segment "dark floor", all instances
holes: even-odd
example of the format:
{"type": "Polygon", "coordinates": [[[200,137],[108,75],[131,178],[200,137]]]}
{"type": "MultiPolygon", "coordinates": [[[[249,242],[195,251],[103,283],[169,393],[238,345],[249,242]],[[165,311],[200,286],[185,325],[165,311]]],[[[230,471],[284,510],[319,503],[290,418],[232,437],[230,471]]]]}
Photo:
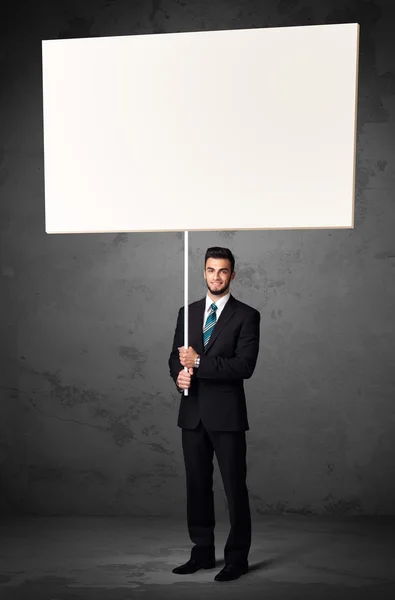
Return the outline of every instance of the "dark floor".
{"type": "Polygon", "coordinates": [[[214,575],[223,567],[223,549],[228,530],[227,522],[218,523],[216,529],[216,547],[217,565],[215,569],[184,576],[172,574],[171,569],[189,559],[190,544],[184,521],[164,518],[91,517],[81,518],[67,517],[51,518],[37,517],[0,520],[0,600],[34,600],[93,599],[97,600],[166,599],[220,598],[325,600],[330,599],[395,599],[395,523],[393,519],[364,518],[334,519],[306,516],[284,516],[257,517],[253,522],[253,541],[249,558],[250,572],[239,579],[228,583],[214,582],[214,575]]]}

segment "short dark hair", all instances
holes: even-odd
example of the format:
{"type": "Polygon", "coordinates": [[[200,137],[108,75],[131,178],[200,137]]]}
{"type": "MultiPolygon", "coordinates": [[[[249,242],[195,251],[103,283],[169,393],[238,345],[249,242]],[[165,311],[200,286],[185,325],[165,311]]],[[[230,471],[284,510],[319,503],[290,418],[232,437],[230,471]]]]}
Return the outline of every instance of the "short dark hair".
{"type": "Polygon", "coordinates": [[[231,273],[233,273],[235,264],[235,260],[233,255],[231,251],[227,248],[219,247],[211,247],[207,249],[205,256],[205,267],[208,258],[228,259],[231,264],[231,273]]]}

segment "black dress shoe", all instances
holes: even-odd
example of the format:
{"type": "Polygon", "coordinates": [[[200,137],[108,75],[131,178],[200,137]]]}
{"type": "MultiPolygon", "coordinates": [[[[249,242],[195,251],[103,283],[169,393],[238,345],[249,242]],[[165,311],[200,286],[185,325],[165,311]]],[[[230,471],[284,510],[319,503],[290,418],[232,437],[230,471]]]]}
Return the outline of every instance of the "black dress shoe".
{"type": "Polygon", "coordinates": [[[184,564],[180,566],[173,569],[172,572],[178,574],[190,574],[195,572],[201,569],[210,569],[215,568],[216,564],[215,557],[214,559],[202,561],[195,559],[191,559],[184,564]]]}
{"type": "Polygon", "coordinates": [[[242,575],[248,573],[248,566],[240,567],[230,564],[226,564],[224,568],[214,577],[215,581],[228,581],[233,580],[238,578],[242,575]]]}

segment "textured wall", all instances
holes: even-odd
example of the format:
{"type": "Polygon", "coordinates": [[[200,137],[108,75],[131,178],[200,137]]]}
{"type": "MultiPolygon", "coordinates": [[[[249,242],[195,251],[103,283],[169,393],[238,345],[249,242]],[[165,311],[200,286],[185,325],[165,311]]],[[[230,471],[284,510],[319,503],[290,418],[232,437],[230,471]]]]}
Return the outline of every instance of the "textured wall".
{"type": "MultiPolygon", "coordinates": [[[[236,257],[236,278],[232,286],[233,295],[261,310],[261,349],[254,377],[245,383],[251,429],[247,434],[250,494],[253,514],[282,511],[329,514],[394,513],[395,286],[394,47],[395,15],[390,2],[299,2],[295,0],[217,0],[92,1],[88,2],[14,3],[8,18],[1,17],[0,81],[1,307],[0,504],[2,510],[43,513],[76,513],[185,514],[184,476],[180,432],[176,425],[179,397],[166,367],[178,309],[183,302],[183,233],[53,236],[44,233],[43,160],[41,73],[41,39],[217,29],[302,25],[357,21],[361,24],[356,217],[355,230],[194,233],[190,235],[190,302],[204,296],[203,257],[208,245],[230,246],[236,257]]],[[[227,511],[218,471],[215,483],[218,516],[227,511]]]]}

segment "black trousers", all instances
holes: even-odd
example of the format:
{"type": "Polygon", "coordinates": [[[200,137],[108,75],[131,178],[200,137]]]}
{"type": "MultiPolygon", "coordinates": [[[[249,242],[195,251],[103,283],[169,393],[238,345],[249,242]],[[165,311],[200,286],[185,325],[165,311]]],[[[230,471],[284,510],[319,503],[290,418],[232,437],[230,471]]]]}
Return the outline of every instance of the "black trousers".
{"type": "Polygon", "coordinates": [[[213,455],[215,451],[220,470],[229,508],[230,530],[224,550],[225,562],[237,565],[246,565],[251,542],[251,521],[248,491],[246,483],[246,442],[245,431],[207,431],[200,420],[198,427],[192,430],[182,428],[182,443],[186,474],[187,502],[187,520],[190,539],[195,545],[192,549],[191,558],[205,559],[215,556],[214,530],[215,526],[213,483],[213,455]]]}

